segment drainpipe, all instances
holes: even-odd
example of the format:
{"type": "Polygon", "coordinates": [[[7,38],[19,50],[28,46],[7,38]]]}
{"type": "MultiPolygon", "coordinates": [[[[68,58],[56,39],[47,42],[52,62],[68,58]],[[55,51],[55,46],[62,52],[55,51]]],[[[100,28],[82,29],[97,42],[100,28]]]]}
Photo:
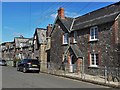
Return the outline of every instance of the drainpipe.
{"type": "Polygon", "coordinates": [[[83,56],[82,63],[82,71],[81,78],[84,79],[85,79],[85,75],[84,70],[85,66],[84,65],[84,58],[83,56]]]}
{"type": "MultiPolygon", "coordinates": [[[[85,70],[84,71],[85,68],[84,64],[85,65],[84,61],[85,61],[83,56],[83,68],[84,66],[83,70],[84,72],[85,70]]],[[[84,73],[84,80],[85,78],[85,72],[84,73]]]]}

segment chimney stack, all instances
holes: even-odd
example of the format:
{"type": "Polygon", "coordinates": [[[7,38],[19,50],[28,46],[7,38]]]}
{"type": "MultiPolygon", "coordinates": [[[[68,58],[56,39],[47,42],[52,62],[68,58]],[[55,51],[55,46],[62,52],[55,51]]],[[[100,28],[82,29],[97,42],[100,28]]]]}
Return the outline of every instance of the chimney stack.
{"type": "Polygon", "coordinates": [[[48,37],[50,33],[52,28],[52,24],[48,24],[46,33],[46,37],[48,37]]]}
{"type": "Polygon", "coordinates": [[[62,19],[65,19],[64,10],[64,8],[59,8],[58,12],[58,16],[62,19]]]}

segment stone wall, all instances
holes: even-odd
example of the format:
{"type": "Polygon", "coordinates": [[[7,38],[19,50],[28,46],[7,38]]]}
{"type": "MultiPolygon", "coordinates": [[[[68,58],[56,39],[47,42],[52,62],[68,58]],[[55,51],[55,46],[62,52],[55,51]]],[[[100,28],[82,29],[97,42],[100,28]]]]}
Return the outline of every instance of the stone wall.
{"type": "Polygon", "coordinates": [[[40,51],[39,55],[39,59],[41,64],[39,65],[41,65],[40,68],[41,71],[45,71],[47,68],[47,52],[45,51],[46,45],[42,44],[40,46],[39,53],[40,51]]]}
{"type": "Polygon", "coordinates": [[[59,26],[56,24],[56,25],[52,33],[51,38],[51,42],[50,55],[50,62],[55,64],[53,65],[55,66],[51,65],[56,69],[59,69],[61,64],[62,64],[63,55],[64,49],[66,46],[67,45],[62,45],[62,36],[64,32],[65,31],[62,31],[66,29],[62,26],[64,25],[60,25],[62,24],[59,22],[58,23],[61,27],[61,29],[57,27],[59,26]]]}
{"type": "MultiPolygon", "coordinates": [[[[109,22],[111,23],[101,24],[103,25],[98,25],[98,29],[99,33],[98,37],[98,41],[92,42],[89,41],[90,31],[90,27],[85,29],[81,30],[78,31],[78,42],[77,44],[82,52],[85,59],[85,69],[88,73],[88,71],[93,69],[98,70],[95,68],[89,68],[89,58],[88,54],[94,52],[98,53],[99,55],[99,68],[106,66],[109,67],[116,67],[118,63],[118,61],[113,58],[115,58],[113,53],[114,49],[115,41],[115,36],[114,31],[113,33],[115,27],[114,22],[109,22]]],[[[118,36],[120,36],[119,34],[118,36]]]]}

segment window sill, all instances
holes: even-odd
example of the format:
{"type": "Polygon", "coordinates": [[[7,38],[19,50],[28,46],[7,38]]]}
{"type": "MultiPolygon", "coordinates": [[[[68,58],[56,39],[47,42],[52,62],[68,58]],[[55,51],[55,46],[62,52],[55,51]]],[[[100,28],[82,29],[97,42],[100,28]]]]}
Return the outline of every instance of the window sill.
{"type": "Polygon", "coordinates": [[[69,44],[77,44],[77,42],[72,42],[69,44]]]}
{"type": "Polygon", "coordinates": [[[99,39],[92,39],[88,42],[94,42],[99,41],[99,39]]]}
{"type": "Polygon", "coordinates": [[[78,42],[73,42],[75,44],[78,42]]]}
{"type": "Polygon", "coordinates": [[[62,44],[63,45],[68,45],[68,43],[64,44],[66,43],[62,44]]]}
{"type": "Polygon", "coordinates": [[[99,66],[97,65],[91,65],[87,68],[99,68],[99,66]]]}

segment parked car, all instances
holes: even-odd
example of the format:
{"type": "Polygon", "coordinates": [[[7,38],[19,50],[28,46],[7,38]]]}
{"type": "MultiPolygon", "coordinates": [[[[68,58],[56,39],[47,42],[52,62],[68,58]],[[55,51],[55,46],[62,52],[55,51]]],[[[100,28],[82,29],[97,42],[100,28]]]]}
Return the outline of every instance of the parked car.
{"type": "Polygon", "coordinates": [[[0,60],[0,66],[7,66],[7,64],[5,60],[0,60]]]}
{"type": "Polygon", "coordinates": [[[20,61],[19,61],[17,65],[17,71],[21,71],[25,73],[25,72],[30,71],[35,71],[39,73],[40,69],[40,64],[38,60],[36,59],[24,59],[20,61]]]}

